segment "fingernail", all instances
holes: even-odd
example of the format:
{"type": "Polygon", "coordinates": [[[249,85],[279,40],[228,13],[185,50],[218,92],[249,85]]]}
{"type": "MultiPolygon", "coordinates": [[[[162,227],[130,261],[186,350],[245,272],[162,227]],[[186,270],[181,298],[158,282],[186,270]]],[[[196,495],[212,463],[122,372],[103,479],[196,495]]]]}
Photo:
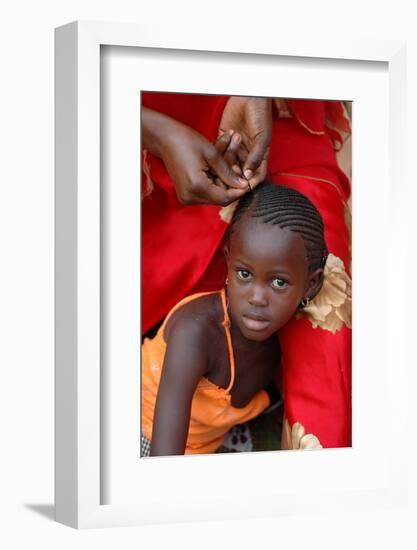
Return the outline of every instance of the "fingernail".
{"type": "Polygon", "coordinates": [[[247,181],[241,178],[239,178],[239,183],[243,186],[247,187],[248,183],[247,181]]]}
{"type": "Polygon", "coordinates": [[[233,143],[236,144],[240,142],[241,138],[242,137],[238,134],[234,134],[233,138],[232,139],[233,143]]]}
{"type": "Polygon", "coordinates": [[[244,171],[244,174],[248,181],[251,177],[252,179],[253,174],[252,170],[248,169],[244,171]]]}
{"type": "Polygon", "coordinates": [[[234,130],[232,129],[231,128],[228,132],[231,137],[234,133],[234,130]]]}

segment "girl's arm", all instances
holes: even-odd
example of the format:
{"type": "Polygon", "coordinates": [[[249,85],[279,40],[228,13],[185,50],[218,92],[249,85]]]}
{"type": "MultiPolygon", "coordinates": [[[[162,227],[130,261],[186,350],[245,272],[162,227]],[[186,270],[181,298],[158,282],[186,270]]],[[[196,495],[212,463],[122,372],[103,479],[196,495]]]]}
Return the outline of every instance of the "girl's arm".
{"type": "Polygon", "coordinates": [[[207,332],[204,328],[204,322],[193,317],[181,315],[173,322],[168,335],[167,346],[155,408],[150,456],[158,456],[177,455],[184,454],[188,434],[192,399],[198,382],[207,370],[207,345],[205,339],[207,332]]]}

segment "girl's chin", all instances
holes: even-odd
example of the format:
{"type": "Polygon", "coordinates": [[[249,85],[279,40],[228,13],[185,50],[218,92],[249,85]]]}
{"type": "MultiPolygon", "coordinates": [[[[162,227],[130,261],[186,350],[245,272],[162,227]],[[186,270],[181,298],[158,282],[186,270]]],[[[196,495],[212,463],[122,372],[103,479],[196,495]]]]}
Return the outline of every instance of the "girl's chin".
{"type": "Polygon", "coordinates": [[[276,333],[276,331],[271,329],[270,323],[268,323],[268,327],[262,330],[260,328],[254,329],[248,328],[246,325],[240,326],[240,330],[244,337],[249,340],[260,342],[268,340],[272,335],[276,333]]]}

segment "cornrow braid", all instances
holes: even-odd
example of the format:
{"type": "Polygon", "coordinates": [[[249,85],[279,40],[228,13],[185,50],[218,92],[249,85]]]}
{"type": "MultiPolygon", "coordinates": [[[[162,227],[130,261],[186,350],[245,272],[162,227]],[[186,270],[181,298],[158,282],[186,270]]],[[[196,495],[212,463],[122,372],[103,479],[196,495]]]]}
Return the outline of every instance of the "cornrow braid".
{"type": "Polygon", "coordinates": [[[233,232],[238,221],[246,214],[252,218],[260,218],[262,222],[277,225],[282,229],[287,228],[294,232],[299,233],[304,240],[310,273],[321,267],[324,268],[328,253],[324,237],[324,225],[320,213],[307,197],[294,189],[264,181],[256,187],[252,192],[245,194],[239,202],[234,213],[229,231],[229,236],[233,232]]]}

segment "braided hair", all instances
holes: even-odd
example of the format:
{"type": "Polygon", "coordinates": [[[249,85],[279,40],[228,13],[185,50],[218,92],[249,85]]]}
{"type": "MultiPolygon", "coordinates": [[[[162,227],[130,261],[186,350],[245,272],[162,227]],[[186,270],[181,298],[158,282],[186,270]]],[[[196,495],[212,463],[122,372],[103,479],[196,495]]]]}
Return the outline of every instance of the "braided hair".
{"type": "Polygon", "coordinates": [[[251,218],[258,218],[265,223],[277,225],[282,229],[287,228],[294,232],[299,233],[304,241],[310,274],[319,268],[324,268],[328,254],[327,248],[324,237],[324,226],[322,218],[317,209],[305,195],[293,189],[268,182],[262,182],[253,191],[246,194],[240,200],[233,215],[229,231],[229,239],[239,221],[245,214],[251,218]]]}

